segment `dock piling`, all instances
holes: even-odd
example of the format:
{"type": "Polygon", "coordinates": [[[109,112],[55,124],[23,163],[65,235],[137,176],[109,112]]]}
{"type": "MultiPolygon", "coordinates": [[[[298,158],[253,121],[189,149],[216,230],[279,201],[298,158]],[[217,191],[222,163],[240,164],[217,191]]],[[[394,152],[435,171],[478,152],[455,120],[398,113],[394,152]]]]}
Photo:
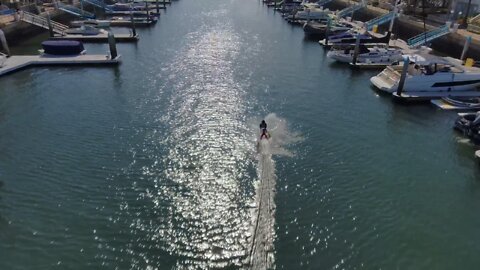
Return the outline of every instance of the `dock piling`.
{"type": "Polygon", "coordinates": [[[147,20],[150,20],[148,18],[150,17],[150,13],[148,4],[148,0],[147,2],[146,0],[145,5],[147,16],[147,20]]]}
{"type": "Polygon", "coordinates": [[[116,42],[113,33],[110,31],[108,31],[108,39],[109,47],[110,51],[111,59],[115,59],[116,58],[118,54],[117,55],[116,42]]]}
{"type": "Polygon", "coordinates": [[[356,65],[357,60],[359,51],[360,41],[360,35],[358,34],[356,38],[355,46],[354,48],[354,52],[352,60],[352,64],[355,65],[356,65]]]}
{"type": "Polygon", "coordinates": [[[472,40],[472,37],[470,36],[468,36],[465,41],[465,42],[462,52],[460,59],[463,63],[465,61],[466,55],[470,44],[472,40]]]}
{"type": "Polygon", "coordinates": [[[329,18],[328,17],[327,24],[325,35],[325,46],[328,46],[329,36],[330,29],[331,25],[331,19],[329,18]]]}
{"type": "Polygon", "coordinates": [[[50,37],[54,37],[54,33],[53,28],[50,17],[50,15],[47,11],[47,20],[49,35],[50,37]]]}
{"type": "Polygon", "coordinates": [[[131,21],[132,35],[135,36],[136,36],[136,31],[134,17],[133,12],[132,10],[130,14],[131,16],[131,21]]]}
{"type": "Polygon", "coordinates": [[[397,95],[400,97],[403,90],[407,73],[410,61],[408,56],[404,56],[403,59],[403,66],[401,75],[397,89],[397,95]]]}
{"type": "Polygon", "coordinates": [[[2,46],[5,51],[8,57],[9,56],[11,55],[10,52],[6,38],[6,37],[3,31],[0,28],[0,41],[2,45],[2,46]]]}
{"type": "MultiPolygon", "coordinates": [[[[156,11],[158,15],[160,13],[159,0],[156,0],[156,11]]],[[[148,21],[148,18],[147,19],[148,21]]]]}
{"type": "Polygon", "coordinates": [[[81,18],[85,18],[84,14],[85,14],[84,10],[83,1],[80,0],[80,4],[81,14],[81,18]]]}
{"type": "Polygon", "coordinates": [[[398,11],[399,13],[398,6],[401,1],[396,1],[394,7],[393,11],[393,15],[390,21],[389,28],[389,30],[387,31],[391,32],[393,31],[393,27],[395,22],[395,18],[396,18],[398,11]]]}

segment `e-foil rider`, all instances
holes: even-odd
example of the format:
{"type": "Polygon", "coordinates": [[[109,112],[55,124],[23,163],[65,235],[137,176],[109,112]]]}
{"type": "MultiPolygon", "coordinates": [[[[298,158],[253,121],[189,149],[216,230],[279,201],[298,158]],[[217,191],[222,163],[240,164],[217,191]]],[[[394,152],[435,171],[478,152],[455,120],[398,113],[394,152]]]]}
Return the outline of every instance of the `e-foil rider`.
{"type": "Polygon", "coordinates": [[[262,120],[262,121],[259,126],[262,132],[261,137],[260,135],[260,140],[264,138],[264,136],[266,140],[267,139],[269,138],[269,134],[267,130],[267,125],[265,121],[266,120],[262,120]]]}

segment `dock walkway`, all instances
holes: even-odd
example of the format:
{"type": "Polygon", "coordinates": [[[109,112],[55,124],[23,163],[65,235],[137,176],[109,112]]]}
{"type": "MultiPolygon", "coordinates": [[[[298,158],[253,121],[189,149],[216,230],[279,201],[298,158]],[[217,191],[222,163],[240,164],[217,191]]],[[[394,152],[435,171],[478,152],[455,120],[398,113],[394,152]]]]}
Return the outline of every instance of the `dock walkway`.
{"type": "MultiPolygon", "coordinates": [[[[97,35],[57,35],[50,38],[50,39],[55,40],[74,40],[84,42],[92,42],[90,43],[99,42],[108,42],[108,33],[101,33],[97,35]]],[[[115,41],[122,42],[136,42],[140,39],[138,34],[134,35],[130,34],[114,34],[114,37],[115,41]]]]}
{"type": "Polygon", "coordinates": [[[0,68],[0,76],[1,76],[32,66],[59,65],[65,66],[66,65],[105,65],[118,64],[120,61],[120,55],[113,59],[106,55],[87,55],[65,56],[55,56],[33,55],[21,55],[15,56],[8,57],[0,68]]]}

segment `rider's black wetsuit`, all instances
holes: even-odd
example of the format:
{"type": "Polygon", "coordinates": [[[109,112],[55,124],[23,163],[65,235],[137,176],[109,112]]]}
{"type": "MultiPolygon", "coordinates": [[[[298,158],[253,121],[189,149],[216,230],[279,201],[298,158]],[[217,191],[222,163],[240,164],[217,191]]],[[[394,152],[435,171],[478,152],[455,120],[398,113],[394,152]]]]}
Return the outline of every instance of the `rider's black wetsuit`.
{"type": "Polygon", "coordinates": [[[265,121],[263,121],[259,124],[261,125],[259,126],[261,130],[266,130],[267,129],[267,125],[265,121]]]}
{"type": "Polygon", "coordinates": [[[265,136],[266,139],[268,139],[267,126],[267,125],[265,121],[262,121],[260,125],[261,126],[259,126],[262,131],[262,133],[260,139],[261,139],[265,136]]]}

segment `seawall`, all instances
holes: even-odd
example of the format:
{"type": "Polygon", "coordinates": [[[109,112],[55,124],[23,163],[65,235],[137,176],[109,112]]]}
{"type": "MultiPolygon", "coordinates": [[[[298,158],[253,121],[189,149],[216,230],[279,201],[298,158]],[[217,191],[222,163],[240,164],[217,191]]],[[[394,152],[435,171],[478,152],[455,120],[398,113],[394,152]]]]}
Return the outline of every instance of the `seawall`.
{"type": "MultiPolygon", "coordinates": [[[[463,29],[434,40],[431,44],[432,49],[440,53],[454,57],[459,58],[461,54],[467,36],[472,36],[472,42],[470,45],[467,56],[480,61],[480,35],[468,32],[463,29]]],[[[406,15],[401,15],[395,22],[393,29],[394,35],[405,40],[424,32],[424,28],[423,21],[414,17],[406,15]]],[[[355,12],[353,16],[354,20],[366,21],[382,15],[388,13],[389,11],[369,5],[365,8],[355,12]]],[[[348,1],[342,0],[335,0],[326,6],[332,10],[341,9],[350,5],[351,5],[348,1]]],[[[436,28],[437,26],[429,25],[428,22],[425,26],[426,31],[436,28]]],[[[386,30],[389,25],[380,26],[380,30],[386,30]]]]}

